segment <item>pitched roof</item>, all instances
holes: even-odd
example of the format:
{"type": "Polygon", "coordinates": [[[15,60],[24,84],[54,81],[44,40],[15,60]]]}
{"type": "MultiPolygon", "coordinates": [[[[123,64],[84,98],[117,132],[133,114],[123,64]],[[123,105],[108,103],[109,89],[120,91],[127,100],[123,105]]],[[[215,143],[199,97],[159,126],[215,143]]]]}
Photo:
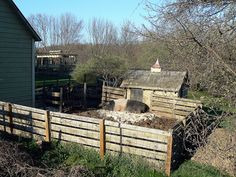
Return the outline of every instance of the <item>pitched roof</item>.
{"type": "Polygon", "coordinates": [[[169,71],[153,72],[149,71],[151,70],[131,70],[127,77],[122,83],[120,87],[131,88],[138,88],[156,90],[171,91],[178,92],[180,89],[184,79],[186,75],[186,72],[169,71]]]}
{"type": "Polygon", "coordinates": [[[12,8],[16,13],[22,21],[23,23],[29,31],[29,33],[30,31],[33,37],[34,37],[35,41],[41,41],[41,39],[37,33],[30,24],[18,8],[12,0],[7,0],[7,1],[10,5],[12,8]]]}

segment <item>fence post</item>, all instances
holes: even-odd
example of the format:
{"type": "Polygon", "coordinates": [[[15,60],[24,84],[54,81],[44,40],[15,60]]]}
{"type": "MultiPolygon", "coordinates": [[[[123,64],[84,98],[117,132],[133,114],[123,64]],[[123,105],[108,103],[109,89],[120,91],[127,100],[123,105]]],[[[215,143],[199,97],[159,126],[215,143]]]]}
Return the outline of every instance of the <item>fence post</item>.
{"type": "Polygon", "coordinates": [[[165,166],[165,172],[167,176],[170,176],[171,172],[171,168],[172,154],[172,147],[173,139],[172,134],[168,137],[167,144],[167,154],[165,166]]]}
{"type": "Polygon", "coordinates": [[[85,81],[84,83],[84,87],[83,92],[84,90],[83,95],[83,100],[84,108],[87,109],[87,98],[86,100],[87,94],[87,85],[85,81]]]}
{"type": "Polygon", "coordinates": [[[105,144],[106,146],[105,139],[105,120],[103,119],[101,119],[99,123],[100,131],[100,157],[103,161],[104,160],[105,150],[106,152],[106,148],[105,144]]]}
{"type": "Polygon", "coordinates": [[[60,99],[59,112],[61,112],[62,114],[63,110],[63,88],[61,86],[60,91],[60,99]]]}
{"type": "Polygon", "coordinates": [[[51,133],[50,118],[50,113],[47,109],[47,111],[45,111],[45,142],[51,142],[51,133]]]}
{"type": "Polygon", "coordinates": [[[11,134],[13,134],[13,119],[12,110],[12,106],[9,102],[8,105],[8,110],[9,124],[11,134]]]}

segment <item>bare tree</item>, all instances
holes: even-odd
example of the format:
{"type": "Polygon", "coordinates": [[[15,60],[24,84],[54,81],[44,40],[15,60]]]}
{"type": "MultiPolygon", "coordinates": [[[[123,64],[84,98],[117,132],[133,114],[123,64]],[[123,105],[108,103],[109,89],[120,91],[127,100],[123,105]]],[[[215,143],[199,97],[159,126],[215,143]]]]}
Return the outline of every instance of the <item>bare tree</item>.
{"type": "Polygon", "coordinates": [[[170,49],[175,61],[179,68],[189,66],[190,71],[194,71],[197,76],[195,80],[211,91],[219,95],[227,96],[230,91],[230,98],[236,92],[231,88],[235,87],[236,69],[236,60],[235,58],[236,54],[233,49],[236,45],[236,25],[235,21],[236,17],[235,9],[236,5],[234,1],[197,1],[178,0],[166,4],[161,7],[154,3],[148,2],[146,6],[148,10],[148,14],[147,18],[151,25],[151,29],[144,26],[143,34],[147,37],[157,41],[161,41],[168,43],[169,49],[170,49]],[[181,61],[177,59],[181,57],[181,61]]]}
{"type": "Polygon", "coordinates": [[[105,55],[110,52],[111,53],[113,53],[114,46],[117,45],[118,39],[117,30],[113,23],[109,22],[110,21],[94,18],[91,22],[88,27],[89,37],[90,35],[90,41],[92,45],[92,54],[94,55],[101,56],[105,55]]]}
{"type": "Polygon", "coordinates": [[[55,45],[65,45],[78,43],[81,41],[83,26],[83,22],[82,20],[78,20],[74,15],[67,13],[65,14],[64,14],[59,17],[47,16],[49,15],[41,14],[31,15],[28,19],[31,24],[39,34],[42,39],[42,43],[39,43],[39,47],[45,47],[55,45]]]}

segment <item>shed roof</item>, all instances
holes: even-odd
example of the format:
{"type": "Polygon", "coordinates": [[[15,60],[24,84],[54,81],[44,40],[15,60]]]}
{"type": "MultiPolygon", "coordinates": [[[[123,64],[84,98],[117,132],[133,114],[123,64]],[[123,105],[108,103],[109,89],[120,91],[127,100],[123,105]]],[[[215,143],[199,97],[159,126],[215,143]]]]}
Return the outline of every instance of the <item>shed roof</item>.
{"type": "Polygon", "coordinates": [[[19,17],[22,21],[25,26],[29,31],[32,35],[36,42],[37,41],[41,41],[41,39],[37,33],[30,24],[18,8],[12,0],[7,0],[6,2],[10,3],[9,4],[19,17]]]}
{"type": "Polygon", "coordinates": [[[129,73],[127,78],[123,81],[120,87],[129,88],[140,88],[145,89],[156,90],[171,91],[176,92],[180,90],[182,84],[187,73],[186,72],[170,71],[152,72],[149,70],[134,70],[129,73]]]}

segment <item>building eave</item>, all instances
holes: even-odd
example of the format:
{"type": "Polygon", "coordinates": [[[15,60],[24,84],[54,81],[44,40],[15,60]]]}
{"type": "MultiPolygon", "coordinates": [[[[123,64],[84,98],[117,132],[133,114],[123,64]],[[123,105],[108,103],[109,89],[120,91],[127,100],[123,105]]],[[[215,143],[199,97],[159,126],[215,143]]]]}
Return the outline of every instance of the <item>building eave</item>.
{"type": "Polygon", "coordinates": [[[28,29],[31,33],[35,41],[41,41],[41,38],[40,37],[30,24],[24,16],[16,5],[12,0],[7,0],[11,6],[16,12],[17,14],[20,18],[24,24],[28,29]]]}

